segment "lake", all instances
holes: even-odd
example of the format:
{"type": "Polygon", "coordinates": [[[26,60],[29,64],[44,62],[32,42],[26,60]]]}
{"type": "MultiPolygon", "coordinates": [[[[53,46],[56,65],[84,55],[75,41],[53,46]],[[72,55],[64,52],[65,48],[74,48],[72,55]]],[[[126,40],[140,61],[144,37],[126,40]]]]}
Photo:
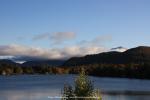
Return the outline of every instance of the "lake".
{"type": "MultiPolygon", "coordinates": [[[[77,75],[19,75],[15,76],[0,76],[0,100],[56,100],[52,97],[61,96],[61,90],[63,89],[63,85],[67,83],[69,84],[73,84],[75,76],[77,75]]],[[[89,77],[94,83],[95,88],[100,89],[101,93],[102,91],[102,96],[103,100],[150,100],[150,80],[129,79],[125,78],[109,78],[93,77],[89,77]]]]}

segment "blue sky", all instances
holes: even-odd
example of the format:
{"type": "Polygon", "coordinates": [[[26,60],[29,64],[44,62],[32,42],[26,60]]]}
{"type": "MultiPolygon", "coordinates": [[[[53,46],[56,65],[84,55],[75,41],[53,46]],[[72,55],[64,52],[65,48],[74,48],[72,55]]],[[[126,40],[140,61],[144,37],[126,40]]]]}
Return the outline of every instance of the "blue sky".
{"type": "Polygon", "coordinates": [[[89,47],[95,43],[94,46],[99,46],[107,48],[111,48],[121,46],[128,48],[135,47],[140,45],[144,45],[149,46],[150,44],[150,32],[149,28],[150,24],[150,0],[0,0],[0,38],[1,40],[0,45],[7,46],[14,44],[23,47],[23,46],[28,47],[35,47],[51,49],[56,48],[62,48],[74,46],[80,46],[84,44],[83,48],[84,46],[89,47]],[[73,37],[64,37],[54,36],[58,33],[63,33],[64,36],[69,34],[67,33],[73,33],[74,35],[73,37]],[[33,38],[43,36],[43,37],[37,40],[33,38]],[[53,43],[59,40],[55,40],[57,39],[62,40],[55,44],[53,43]],[[98,43],[92,42],[98,40],[98,43]],[[87,43],[80,43],[85,42],[87,43]]]}

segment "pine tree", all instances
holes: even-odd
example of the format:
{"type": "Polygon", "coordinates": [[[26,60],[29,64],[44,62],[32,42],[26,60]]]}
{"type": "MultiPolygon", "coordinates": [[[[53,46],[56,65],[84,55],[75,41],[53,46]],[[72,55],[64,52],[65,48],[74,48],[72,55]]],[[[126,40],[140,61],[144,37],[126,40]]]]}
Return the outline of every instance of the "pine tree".
{"type": "Polygon", "coordinates": [[[79,75],[75,80],[75,85],[73,89],[70,85],[65,86],[67,85],[64,86],[63,95],[63,100],[102,100],[100,93],[98,90],[94,90],[93,82],[91,81],[85,73],[84,69],[82,69],[79,75]]]}

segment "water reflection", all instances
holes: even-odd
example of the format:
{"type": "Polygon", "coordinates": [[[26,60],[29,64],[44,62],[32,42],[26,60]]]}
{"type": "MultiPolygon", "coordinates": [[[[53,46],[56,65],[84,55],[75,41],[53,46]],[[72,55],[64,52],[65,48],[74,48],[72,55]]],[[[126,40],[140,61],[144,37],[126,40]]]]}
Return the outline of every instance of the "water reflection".
{"type": "Polygon", "coordinates": [[[52,97],[56,96],[56,93],[59,97],[60,96],[60,92],[57,90],[49,90],[51,91],[45,90],[35,90],[37,91],[33,90],[28,90],[22,91],[24,90],[18,90],[20,91],[16,90],[15,91],[9,90],[10,91],[6,90],[8,91],[4,91],[2,92],[1,90],[0,95],[0,100],[51,100],[47,97],[50,96],[54,96],[52,97]]]}
{"type": "MultiPolygon", "coordinates": [[[[52,76],[46,75],[48,76],[40,75],[34,75],[28,76],[30,75],[25,75],[23,76],[9,76],[11,77],[0,76],[0,100],[49,100],[51,99],[47,97],[50,96],[61,96],[61,89],[62,89],[64,84],[66,83],[73,84],[74,75],[62,75],[64,76],[58,75],[50,75],[52,76]]],[[[150,100],[150,86],[149,88],[150,81],[146,80],[133,80],[129,79],[109,78],[101,78],[91,77],[91,78],[94,82],[96,88],[100,88],[103,94],[102,95],[103,100],[150,100]]]]}
{"type": "Polygon", "coordinates": [[[103,94],[103,100],[150,100],[150,95],[127,95],[119,94],[115,95],[103,94]]]}
{"type": "MultiPolygon", "coordinates": [[[[55,97],[57,93],[57,96],[60,96],[60,92],[59,94],[58,90],[51,90],[49,91],[6,91],[0,92],[0,100],[50,100],[52,99],[48,98],[50,96],[55,97]]],[[[128,95],[118,94],[114,95],[106,94],[102,94],[103,100],[149,100],[150,96],[150,95],[128,95]]]]}

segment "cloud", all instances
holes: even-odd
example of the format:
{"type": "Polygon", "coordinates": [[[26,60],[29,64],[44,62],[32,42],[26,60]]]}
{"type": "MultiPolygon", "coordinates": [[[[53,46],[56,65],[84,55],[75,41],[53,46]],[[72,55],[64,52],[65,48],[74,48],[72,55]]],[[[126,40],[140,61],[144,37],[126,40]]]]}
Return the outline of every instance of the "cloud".
{"type": "Polygon", "coordinates": [[[50,59],[67,59],[74,56],[83,56],[89,54],[94,54],[106,51],[106,48],[102,47],[94,46],[90,47],[76,46],[78,45],[74,46],[67,47],[61,48],[51,48],[47,49],[36,47],[32,47],[21,45],[14,44],[10,45],[6,45],[0,46],[0,56],[13,56],[17,58],[19,58],[23,60],[26,60],[21,58],[25,57],[23,58],[31,57],[29,58],[50,59]]]}
{"type": "Polygon", "coordinates": [[[35,35],[33,38],[33,40],[39,40],[48,39],[52,36],[51,35],[50,33],[43,33],[41,34],[35,35]]]}
{"type": "MultiPolygon", "coordinates": [[[[103,36],[98,36],[93,39],[89,40],[83,40],[76,44],[72,44],[72,46],[65,46],[61,48],[57,47],[59,48],[54,47],[52,48],[46,48],[36,47],[21,45],[16,44],[6,45],[0,45],[0,58],[3,58],[12,57],[10,58],[16,61],[26,61],[34,59],[40,60],[38,59],[67,59],[71,57],[79,56],[83,56],[89,54],[95,54],[107,51],[109,50],[105,47],[104,48],[104,43],[107,42],[111,41],[112,37],[109,35],[105,35],[103,36]]],[[[35,40],[39,40],[46,39],[51,40],[51,43],[55,44],[64,42],[67,40],[76,38],[75,37],[75,33],[71,32],[59,32],[55,33],[52,33],[54,34],[46,33],[37,35],[32,39],[35,40]]]]}
{"type": "Polygon", "coordinates": [[[89,46],[98,46],[105,45],[103,44],[112,40],[112,36],[110,35],[105,35],[103,36],[98,36],[91,40],[83,40],[78,43],[78,44],[82,45],[86,46],[84,45],[89,46]]]}
{"type": "Polygon", "coordinates": [[[47,33],[39,34],[33,37],[33,40],[41,40],[45,39],[50,40],[51,43],[54,44],[60,44],[64,42],[75,38],[76,36],[77,35],[73,32],[57,32],[53,33],[47,33]]]}
{"type": "Polygon", "coordinates": [[[127,50],[128,49],[121,46],[118,47],[109,49],[111,50],[109,51],[112,51],[123,52],[127,50]]]}

